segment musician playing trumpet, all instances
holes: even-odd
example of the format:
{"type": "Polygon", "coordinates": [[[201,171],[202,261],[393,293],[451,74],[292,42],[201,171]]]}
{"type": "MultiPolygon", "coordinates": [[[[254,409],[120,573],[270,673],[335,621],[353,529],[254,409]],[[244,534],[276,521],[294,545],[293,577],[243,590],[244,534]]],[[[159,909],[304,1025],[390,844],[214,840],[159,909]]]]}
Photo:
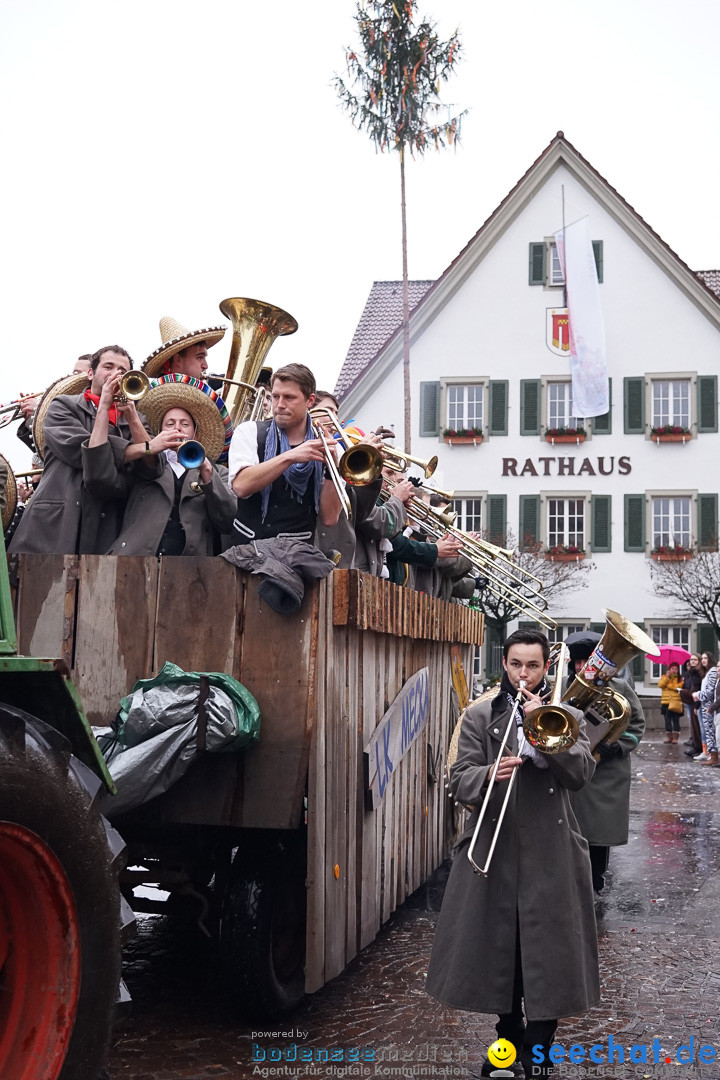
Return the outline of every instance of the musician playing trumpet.
{"type": "MultiPolygon", "coordinates": [[[[520,630],[511,635],[504,644],[503,677],[498,695],[470,706],[463,719],[456,761],[449,778],[451,796],[474,810],[458,846],[444,898],[428,972],[427,991],[446,1005],[465,1010],[498,1014],[497,1036],[512,1043],[518,1054],[510,1069],[518,1077],[547,1077],[553,1073],[549,1052],[560,1016],[581,1014],[598,1002],[600,996],[595,918],[587,843],[581,836],[570,805],[568,791],[580,789],[592,776],[595,765],[579,710],[571,710],[581,727],[576,741],[559,752],[544,755],[528,743],[522,727],[523,712],[536,708],[548,696],[546,678],[550,648],[545,634],[535,630],[520,630]],[[478,839],[478,847],[488,852],[507,785],[516,774],[499,834],[493,862],[485,877],[474,872],[467,854],[487,785],[494,770],[496,781],[478,839]],[[498,751],[509,726],[508,753],[498,761],[498,751]],[[515,704],[519,724],[508,725],[515,704]]],[[[488,1059],[480,1075],[493,1076],[495,1067],[488,1059]]]]}
{"type": "Polygon", "coordinates": [[[119,535],[107,552],[112,555],[212,556],[220,553],[221,537],[229,533],[236,510],[236,499],[227,488],[227,469],[213,464],[224,448],[225,430],[216,394],[169,376],[160,379],[142,399],[149,430],[130,448],[135,461],[132,470],[118,468],[106,440],[95,432],[84,452],[84,480],[90,493],[112,492],[126,503],[119,535]],[[197,463],[187,464],[182,454],[183,444],[192,441],[199,452],[197,463]]]}
{"type": "MultiPolygon", "coordinates": [[[[274,372],[271,382],[272,420],[242,422],[234,431],[229,452],[229,484],[239,500],[237,516],[234,523],[233,544],[244,544],[253,540],[289,534],[312,544],[318,517],[326,527],[336,524],[341,511],[340,496],[327,470],[326,445],[315,434],[309,413],[315,401],[315,377],[304,364],[290,364],[274,372]]],[[[327,452],[334,455],[334,448],[329,442],[327,452]]]]}
{"type": "Polygon", "coordinates": [[[105,552],[118,534],[124,505],[115,497],[101,493],[96,497],[91,495],[83,484],[82,457],[83,448],[96,425],[105,431],[110,448],[119,467],[124,465],[125,451],[133,437],[132,425],[143,425],[133,406],[125,408],[112,407],[112,394],[102,391],[107,380],[116,380],[133,366],[128,352],[119,346],[108,346],[93,354],[90,371],[58,380],[52,398],[46,393],[43,399],[47,406],[41,427],[44,450],[44,471],[39,485],[22,518],[9,547],[11,552],[78,554],[99,554],[105,552]]]}

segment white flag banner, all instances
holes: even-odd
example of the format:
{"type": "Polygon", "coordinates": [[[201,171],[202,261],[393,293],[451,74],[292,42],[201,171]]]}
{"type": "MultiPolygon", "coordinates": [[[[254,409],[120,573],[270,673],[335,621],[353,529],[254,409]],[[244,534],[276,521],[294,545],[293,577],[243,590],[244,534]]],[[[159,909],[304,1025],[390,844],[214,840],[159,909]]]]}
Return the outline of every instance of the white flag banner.
{"type": "Polygon", "coordinates": [[[566,282],[572,381],[572,410],[576,417],[592,417],[605,414],[609,409],[609,384],[605,350],[605,339],[597,272],[589,229],[589,218],[585,217],[554,233],[558,255],[566,282]]]}

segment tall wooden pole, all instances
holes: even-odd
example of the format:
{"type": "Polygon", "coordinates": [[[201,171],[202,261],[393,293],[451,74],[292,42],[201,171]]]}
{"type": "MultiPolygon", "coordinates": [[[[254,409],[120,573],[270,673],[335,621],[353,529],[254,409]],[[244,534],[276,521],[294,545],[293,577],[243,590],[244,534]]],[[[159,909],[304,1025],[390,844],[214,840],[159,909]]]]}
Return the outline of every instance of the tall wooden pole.
{"type": "Polygon", "coordinates": [[[406,200],[404,154],[404,147],[401,143],[399,151],[400,157],[401,189],[402,254],[402,319],[403,353],[404,420],[404,453],[411,453],[411,405],[410,360],[409,309],[409,293],[407,247],[406,200]]]}

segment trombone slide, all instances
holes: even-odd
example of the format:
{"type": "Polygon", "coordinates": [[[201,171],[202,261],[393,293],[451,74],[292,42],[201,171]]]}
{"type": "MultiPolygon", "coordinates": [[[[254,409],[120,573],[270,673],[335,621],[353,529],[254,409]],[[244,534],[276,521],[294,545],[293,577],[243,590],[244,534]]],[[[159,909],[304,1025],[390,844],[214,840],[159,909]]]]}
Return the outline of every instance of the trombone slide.
{"type": "Polygon", "coordinates": [[[492,858],[519,766],[514,771],[507,783],[507,788],[484,866],[477,865],[473,857],[474,851],[494,787],[498,763],[506,751],[516,716],[522,700],[526,682],[520,679],[519,687],[497,757],[493,767],[485,795],[467,854],[468,859],[475,872],[487,876],[492,858]]]}

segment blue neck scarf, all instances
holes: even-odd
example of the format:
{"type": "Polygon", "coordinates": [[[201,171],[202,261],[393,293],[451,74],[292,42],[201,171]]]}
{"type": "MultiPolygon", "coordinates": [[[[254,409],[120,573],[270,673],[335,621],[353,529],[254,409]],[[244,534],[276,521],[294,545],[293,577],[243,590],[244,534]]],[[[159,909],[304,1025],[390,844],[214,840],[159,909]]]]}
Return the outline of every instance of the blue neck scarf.
{"type": "MultiPolygon", "coordinates": [[[[299,502],[303,501],[311,477],[314,481],[314,490],[315,512],[318,510],[323,474],[323,463],[318,461],[309,461],[302,463],[293,463],[284,470],[283,475],[289,496],[299,502]]],[[[273,419],[269,426],[266,438],[263,460],[267,461],[277,455],[277,443],[279,438],[280,448],[279,452],[283,453],[291,449],[285,430],[278,427],[273,419]]],[[[272,484],[263,488],[261,494],[261,518],[264,523],[267,514],[272,484]]],[[[303,442],[314,437],[310,416],[308,414],[306,431],[303,442]]]]}

